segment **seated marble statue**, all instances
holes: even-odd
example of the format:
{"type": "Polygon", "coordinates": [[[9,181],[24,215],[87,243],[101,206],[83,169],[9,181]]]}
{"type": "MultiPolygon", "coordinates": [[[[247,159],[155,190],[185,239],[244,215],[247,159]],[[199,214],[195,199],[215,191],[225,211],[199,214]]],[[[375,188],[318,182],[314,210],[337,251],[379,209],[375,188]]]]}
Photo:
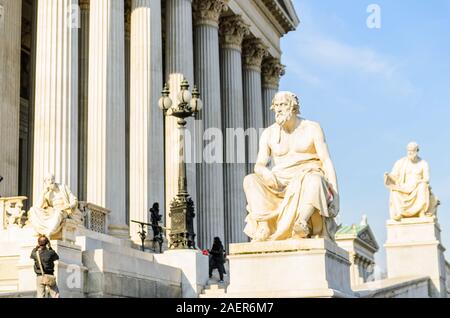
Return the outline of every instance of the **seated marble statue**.
{"type": "Polygon", "coordinates": [[[245,233],[254,241],[261,241],[295,239],[307,238],[312,236],[327,237],[333,239],[337,226],[334,219],[339,212],[339,201],[337,180],[334,166],[331,160],[322,128],[318,123],[300,118],[300,107],[298,98],[295,94],[288,92],[278,92],[274,98],[271,109],[275,112],[276,122],[264,131],[260,140],[260,147],[255,168],[255,173],[246,177],[244,181],[244,190],[248,201],[247,209],[249,213],[246,220],[245,233]],[[267,167],[272,162],[272,168],[267,167]]]}
{"type": "Polygon", "coordinates": [[[407,156],[396,162],[391,173],[385,173],[385,185],[390,191],[390,215],[393,220],[399,221],[403,218],[430,216],[436,215],[439,202],[432,192],[429,183],[430,179],[429,166],[427,162],[418,156],[419,150],[419,145],[412,141],[407,147],[407,156]]]}
{"type": "Polygon", "coordinates": [[[38,200],[28,213],[28,220],[30,224],[38,234],[44,235],[50,237],[60,232],[65,220],[68,218],[75,220],[77,223],[82,224],[82,215],[78,208],[78,201],[67,186],[55,183],[55,179],[54,175],[49,175],[44,182],[44,189],[38,200]]]}

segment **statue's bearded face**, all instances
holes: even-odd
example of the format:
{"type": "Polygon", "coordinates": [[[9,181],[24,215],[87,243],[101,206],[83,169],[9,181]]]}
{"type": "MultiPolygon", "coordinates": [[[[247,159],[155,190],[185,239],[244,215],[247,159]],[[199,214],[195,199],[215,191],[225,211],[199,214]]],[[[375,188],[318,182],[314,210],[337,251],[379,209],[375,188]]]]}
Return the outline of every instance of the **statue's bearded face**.
{"type": "Polygon", "coordinates": [[[413,162],[417,161],[418,157],[419,150],[419,146],[416,142],[412,142],[408,144],[407,149],[407,155],[409,160],[413,162]]]}
{"type": "Polygon", "coordinates": [[[54,176],[50,176],[45,179],[45,184],[46,188],[50,190],[54,189],[55,184],[55,180],[54,176]]]}
{"type": "Polygon", "coordinates": [[[280,99],[275,99],[273,103],[273,109],[275,113],[277,125],[284,126],[294,115],[295,117],[295,113],[291,104],[287,98],[278,98],[280,99]]]}
{"type": "Polygon", "coordinates": [[[409,148],[408,151],[408,157],[410,161],[416,161],[418,157],[418,149],[416,148],[409,148]]]}

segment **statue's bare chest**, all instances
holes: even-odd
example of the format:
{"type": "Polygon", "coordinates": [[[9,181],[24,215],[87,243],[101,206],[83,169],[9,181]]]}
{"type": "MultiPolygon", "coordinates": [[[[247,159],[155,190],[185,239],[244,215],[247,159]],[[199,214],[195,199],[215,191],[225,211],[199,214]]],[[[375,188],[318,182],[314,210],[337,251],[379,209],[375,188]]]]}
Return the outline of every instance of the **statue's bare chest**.
{"type": "Polygon", "coordinates": [[[281,157],[292,154],[315,153],[314,140],[313,135],[308,127],[303,127],[301,126],[291,133],[287,133],[284,131],[279,132],[279,131],[272,134],[270,142],[270,146],[272,151],[272,155],[276,157],[281,157]]]}

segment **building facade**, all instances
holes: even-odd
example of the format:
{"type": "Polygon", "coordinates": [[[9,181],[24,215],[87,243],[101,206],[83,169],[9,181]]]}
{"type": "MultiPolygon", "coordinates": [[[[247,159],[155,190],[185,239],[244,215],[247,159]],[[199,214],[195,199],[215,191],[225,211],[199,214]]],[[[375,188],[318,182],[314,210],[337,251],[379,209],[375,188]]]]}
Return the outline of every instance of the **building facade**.
{"type": "MultiPolygon", "coordinates": [[[[199,88],[205,109],[189,125],[193,160],[188,161],[188,189],[196,205],[196,230],[199,246],[207,249],[216,235],[223,238],[227,244],[247,241],[243,231],[246,209],[242,182],[252,164],[228,162],[230,148],[225,144],[213,163],[201,160],[208,129],[219,129],[226,136],[227,128],[264,128],[271,123],[270,105],[284,71],[280,39],[298,26],[299,22],[291,0],[0,0],[0,174],[5,179],[0,184],[0,196],[27,196],[29,208],[41,190],[46,173],[55,173],[57,181],[68,185],[79,199],[111,210],[109,222],[109,233],[120,238],[129,237],[138,240],[138,229],[130,220],[149,222],[149,208],[158,201],[164,209],[166,226],[170,229],[169,206],[178,188],[178,138],[175,119],[164,117],[157,105],[164,82],[169,84],[172,99],[176,101],[180,83],[184,78],[199,88]]],[[[252,149],[251,140],[246,143],[247,150],[252,149]]]]}

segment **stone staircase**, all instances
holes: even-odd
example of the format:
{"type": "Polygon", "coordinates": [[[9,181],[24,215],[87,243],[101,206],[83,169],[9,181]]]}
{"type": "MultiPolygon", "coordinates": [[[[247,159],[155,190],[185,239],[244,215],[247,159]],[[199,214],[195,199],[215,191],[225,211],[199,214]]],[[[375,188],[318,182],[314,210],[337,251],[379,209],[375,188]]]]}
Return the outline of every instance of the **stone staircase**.
{"type": "Polygon", "coordinates": [[[31,291],[27,292],[20,292],[4,293],[0,293],[0,299],[7,298],[36,298],[36,291],[31,291]]]}
{"type": "Polygon", "coordinates": [[[228,262],[227,264],[226,262],[225,267],[227,273],[224,277],[224,281],[223,283],[219,283],[220,278],[217,270],[213,270],[213,277],[209,279],[207,286],[206,286],[201,295],[198,296],[201,298],[225,298],[226,296],[226,290],[228,286],[230,283],[230,276],[228,262]]]}

